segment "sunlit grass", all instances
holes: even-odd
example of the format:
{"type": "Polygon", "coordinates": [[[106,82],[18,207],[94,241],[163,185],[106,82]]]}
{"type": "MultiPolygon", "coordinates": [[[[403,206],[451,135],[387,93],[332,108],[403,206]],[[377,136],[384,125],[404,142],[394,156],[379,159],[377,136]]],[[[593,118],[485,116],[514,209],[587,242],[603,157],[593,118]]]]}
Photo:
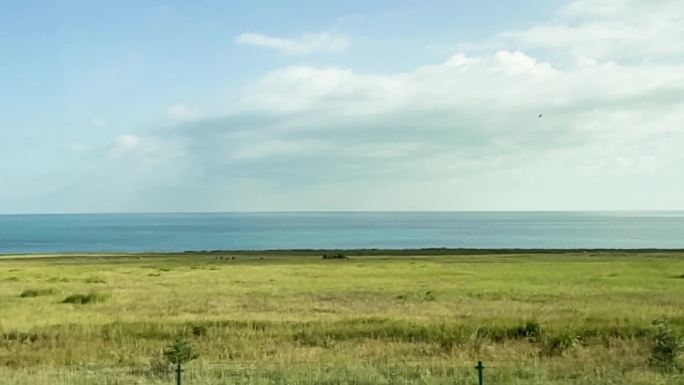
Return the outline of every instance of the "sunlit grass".
{"type": "MultiPolygon", "coordinates": [[[[0,260],[0,366],[5,374],[30,382],[29,373],[34,368],[70,373],[72,384],[84,365],[99,368],[147,368],[167,343],[180,334],[191,340],[202,355],[193,367],[207,371],[198,384],[233,383],[211,378],[211,365],[249,362],[272,368],[273,377],[296,376],[293,368],[333,366],[341,373],[346,368],[359,368],[360,378],[387,366],[409,363],[437,368],[461,367],[469,369],[478,359],[499,367],[510,383],[517,378],[532,383],[574,384],[615,382],[627,384],[676,383],[681,378],[652,371],[647,365],[654,331],[651,321],[666,318],[676,331],[684,331],[684,280],[676,278],[684,272],[684,256],[676,254],[589,254],[561,255],[387,257],[352,257],[344,260],[308,257],[225,255],[94,257],[0,260]],[[92,294],[104,299],[83,304],[64,303],[67,297],[92,294]],[[45,294],[23,299],[20,294],[36,289],[45,294]],[[601,368],[598,376],[587,367],[601,368]]],[[[447,380],[435,374],[433,380],[423,375],[422,383],[440,383],[447,380]]]]}

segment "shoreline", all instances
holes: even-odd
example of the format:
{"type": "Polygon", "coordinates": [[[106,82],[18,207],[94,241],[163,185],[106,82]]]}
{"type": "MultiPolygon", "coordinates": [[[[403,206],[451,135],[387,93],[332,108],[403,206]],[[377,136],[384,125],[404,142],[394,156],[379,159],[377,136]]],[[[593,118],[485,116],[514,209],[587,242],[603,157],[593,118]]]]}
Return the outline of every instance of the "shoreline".
{"type": "Polygon", "coordinates": [[[105,258],[128,257],[151,257],[216,256],[223,255],[246,256],[319,257],[325,254],[338,254],[348,257],[382,256],[389,257],[444,256],[510,255],[592,254],[609,254],[613,253],[626,254],[671,254],[684,253],[684,249],[680,248],[522,248],[436,248],[385,249],[379,248],[339,249],[290,249],[238,250],[197,250],[175,251],[136,251],[76,252],[0,252],[0,260],[21,259],[66,258],[92,257],[105,258]]]}

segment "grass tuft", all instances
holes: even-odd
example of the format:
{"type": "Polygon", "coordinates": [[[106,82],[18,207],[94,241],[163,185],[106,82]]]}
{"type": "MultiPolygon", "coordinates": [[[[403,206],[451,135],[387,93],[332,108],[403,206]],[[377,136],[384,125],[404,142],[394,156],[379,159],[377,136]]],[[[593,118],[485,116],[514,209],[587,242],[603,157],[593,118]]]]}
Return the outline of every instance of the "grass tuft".
{"type": "Polygon", "coordinates": [[[42,296],[47,296],[51,295],[55,293],[54,289],[50,288],[46,288],[48,289],[27,289],[23,291],[20,295],[21,298],[30,298],[42,296]]]}
{"type": "Polygon", "coordinates": [[[103,279],[98,277],[87,277],[89,278],[85,279],[85,283],[96,284],[104,284],[107,282],[103,279]]]}
{"type": "Polygon", "coordinates": [[[106,300],[107,296],[97,293],[91,293],[87,294],[74,294],[67,297],[61,303],[70,304],[76,304],[80,305],[100,303],[106,300]]]}

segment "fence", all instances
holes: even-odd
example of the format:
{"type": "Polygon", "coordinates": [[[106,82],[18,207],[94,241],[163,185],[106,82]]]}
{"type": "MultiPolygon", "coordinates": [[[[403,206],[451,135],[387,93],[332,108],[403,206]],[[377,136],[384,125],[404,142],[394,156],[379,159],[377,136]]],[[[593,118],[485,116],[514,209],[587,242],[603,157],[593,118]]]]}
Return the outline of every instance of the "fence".
{"type": "MultiPolygon", "coordinates": [[[[187,364],[183,371],[183,385],[473,385],[478,384],[478,372],[475,363],[454,365],[404,364],[373,364],[350,366],[338,366],[334,364],[316,363],[289,365],[274,365],[254,363],[232,364],[214,364],[203,362],[187,364]]],[[[556,371],[532,362],[498,362],[484,363],[482,384],[491,385],[529,385],[570,384],[575,385],[602,384],[684,384],[684,375],[676,373],[658,373],[646,367],[634,367],[618,372],[596,365],[589,367],[585,365],[571,371],[556,371]]],[[[72,367],[68,368],[41,368],[19,369],[0,368],[0,385],[157,385],[176,384],[175,372],[170,368],[131,367],[127,368],[102,368],[72,367]]]]}

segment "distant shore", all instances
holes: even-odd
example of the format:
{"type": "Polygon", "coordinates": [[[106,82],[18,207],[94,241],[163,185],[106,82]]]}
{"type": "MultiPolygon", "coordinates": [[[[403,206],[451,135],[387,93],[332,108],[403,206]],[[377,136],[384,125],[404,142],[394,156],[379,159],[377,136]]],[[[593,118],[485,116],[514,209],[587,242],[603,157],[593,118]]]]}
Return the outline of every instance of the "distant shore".
{"type": "Polygon", "coordinates": [[[397,257],[406,256],[456,256],[493,255],[524,255],[583,254],[669,254],[684,253],[684,249],[676,248],[572,248],[565,249],[559,248],[548,249],[540,248],[437,248],[393,249],[368,248],[352,249],[282,249],[260,250],[192,250],[173,252],[154,251],[126,252],[109,251],[105,252],[66,252],[44,253],[0,253],[0,259],[39,258],[104,257],[126,257],[211,256],[229,255],[250,257],[267,256],[275,257],[282,256],[320,257],[324,255],[338,255],[346,257],[383,256],[397,257]]]}

